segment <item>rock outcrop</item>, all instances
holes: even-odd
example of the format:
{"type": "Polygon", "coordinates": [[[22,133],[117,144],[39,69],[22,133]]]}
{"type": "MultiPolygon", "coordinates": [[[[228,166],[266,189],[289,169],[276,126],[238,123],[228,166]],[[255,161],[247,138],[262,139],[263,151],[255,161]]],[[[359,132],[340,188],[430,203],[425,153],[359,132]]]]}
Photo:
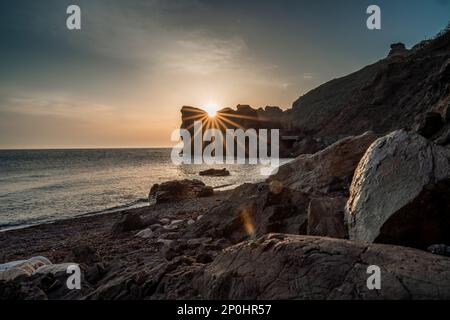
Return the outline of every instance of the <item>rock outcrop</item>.
{"type": "Polygon", "coordinates": [[[406,48],[404,43],[395,43],[390,46],[391,49],[389,53],[389,57],[401,55],[408,53],[408,51],[406,48]]]}
{"type": "Polygon", "coordinates": [[[192,180],[179,180],[171,181],[153,185],[150,191],[149,196],[149,202],[151,203],[155,201],[158,203],[173,202],[183,200],[196,198],[201,197],[207,197],[213,195],[213,188],[205,185],[202,181],[194,179],[192,180]]]}
{"type": "Polygon", "coordinates": [[[367,299],[450,299],[450,259],[413,249],[383,245],[358,243],[349,241],[300,236],[282,235],[267,235],[256,241],[245,242],[224,250],[194,283],[203,297],[209,299],[340,299],[362,300],[367,299]],[[382,278],[381,290],[369,290],[367,286],[367,268],[371,265],[380,266],[382,278]],[[410,264],[406,261],[417,261],[410,264]]]}
{"type": "Polygon", "coordinates": [[[347,216],[350,239],[402,245],[426,249],[430,245],[438,243],[450,243],[450,154],[449,150],[436,145],[419,135],[400,130],[379,139],[371,145],[359,164],[350,189],[350,198],[347,205],[347,216]]]}
{"type": "MultiPolygon", "coordinates": [[[[450,97],[450,33],[448,31],[435,39],[424,43],[405,54],[390,56],[349,75],[328,82],[312,90],[299,98],[293,105],[292,110],[286,110],[291,126],[308,133],[311,138],[321,138],[325,141],[332,140],[336,141],[343,136],[357,135],[369,130],[383,135],[393,131],[414,126],[416,116],[432,111],[439,112],[448,105],[450,97]]],[[[392,53],[405,52],[402,45],[395,45],[392,53]]]]}

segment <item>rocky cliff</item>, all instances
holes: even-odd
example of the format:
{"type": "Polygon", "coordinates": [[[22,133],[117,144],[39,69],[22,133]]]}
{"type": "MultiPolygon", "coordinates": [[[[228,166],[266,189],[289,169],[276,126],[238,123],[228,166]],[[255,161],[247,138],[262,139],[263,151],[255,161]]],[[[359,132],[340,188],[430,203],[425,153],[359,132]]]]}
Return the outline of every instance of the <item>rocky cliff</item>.
{"type": "MultiPolygon", "coordinates": [[[[422,42],[408,50],[401,42],[393,44],[387,57],[354,73],[328,82],[307,93],[294,102],[292,109],[284,111],[276,107],[267,107],[263,109],[253,109],[249,106],[238,106],[236,110],[228,108],[221,111],[232,121],[224,123],[232,129],[238,125],[247,128],[280,128],[283,135],[296,138],[289,144],[285,145],[296,155],[315,152],[346,136],[359,135],[367,131],[372,131],[377,134],[385,134],[398,129],[413,128],[415,123],[426,117],[428,112],[433,112],[443,118],[449,117],[450,95],[450,31],[439,34],[436,39],[422,42]]],[[[205,113],[198,108],[182,107],[182,128],[188,128],[193,122],[192,115],[205,113]]],[[[444,144],[450,140],[450,129],[437,128],[435,134],[445,140],[444,144]]]]}
{"type": "Polygon", "coordinates": [[[306,131],[310,131],[313,136],[336,141],[339,137],[358,134],[371,130],[376,133],[383,134],[394,130],[413,126],[417,118],[428,112],[433,111],[437,112],[443,116],[450,104],[450,32],[446,32],[432,41],[423,42],[408,50],[401,44],[394,44],[388,57],[347,76],[328,82],[304,95],[294,102],[292,110],[287,112],[292,125],[306,131]]]}

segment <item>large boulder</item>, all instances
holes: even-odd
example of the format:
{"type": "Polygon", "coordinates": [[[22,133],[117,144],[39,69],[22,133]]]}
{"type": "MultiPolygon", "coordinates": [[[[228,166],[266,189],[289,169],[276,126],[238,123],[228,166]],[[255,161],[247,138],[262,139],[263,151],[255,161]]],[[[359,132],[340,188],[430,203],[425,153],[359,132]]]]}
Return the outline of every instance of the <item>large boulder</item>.
{"type": "Polygon", "coordinates": [[[159,184],[153,185],[150,191],[149,196],[149,202],[151,203],[155,201],[158,203],[172,202],[202,197],[207,197],[213,195],[213,188],[205,185],[202,181],[194,179],[190,180],[184,179],[186,180],[180,180],[170,181],[159,184]]]}
{"type": "Polygon", "coordinates": [[[204,274],[193,282],[201,296],[207,299],[260,299],[264,300],[277,299],[340,299],[355,299],[360,300],[383,299],[450,299],[450,259],[414,249],[385,245],[361,243],[344,240],[291,235],[271,234],[255,241],[244,242],[226,249],[205,269],[204,274]],[[373,265],[379,266],[381,274],[381,290],[371,290],[367,287],[368,267],[373,265]]]}
{"type": "Polygon", "coordinates": [[[424,249],[433,244],[440,243],[450,243],[450,175],[449,150],[436,145],[417,134],[399,130],[379,139],[371,145],[358,166],[350,190],[350,196],[347,206],[347,218],[350,239],[372,242],[388,243],[416,247],[424,249]]]}

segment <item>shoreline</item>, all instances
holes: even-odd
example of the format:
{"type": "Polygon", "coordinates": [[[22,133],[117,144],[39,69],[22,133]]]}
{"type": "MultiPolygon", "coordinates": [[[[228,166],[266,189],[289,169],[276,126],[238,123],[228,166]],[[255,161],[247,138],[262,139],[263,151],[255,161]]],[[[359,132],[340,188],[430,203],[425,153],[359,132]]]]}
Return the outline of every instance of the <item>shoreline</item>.
{"type": "MultiPolygon", "coordinates": [[[[213,196],[205,198],[199,198],[172,203],[148,205],[136,208],[117,210],[110,212],[84,215],[18,228],[0,231],[0,245],[3,249],[0,255],[0,264],[16,260],[28,259],[33,256],[42,255],[47,257],[54,263],[69,262],[71,255],[71,250],[82,242],[94,247],[103,246],[110,242],[113,248],[118,244],[111,232],[115,223],[118,223],[123,215],[137,214],[149,220],[162,219],[178,220],[187,215],[204,213],[226,199],[231,191],[215,191],[213,196]],[[64,252],[65,257],[60,256],[64,252]]],[[[140,239],[135,237],[135,232],[126,233],[120,238],[125,241],[139,241],[140,239]]],[[[105,249],[105,254],[111,249],[105,249]]]]}
{"type": "MultiPolygon", "coordinates": [[[[9,226],[7,225],[0,226],[0,234],[10,231],[16,230],[20,230],[38,226],[52,224],[68,220],[71,220],[79,218],[96,216],[132,210],[150,206],[154,204],[149,204],[148,199],[141,198],[136,200],[131,203],[117,206],[98,211],[82,213],[69,217],[62,218],[49,221],[44,221],[33,223],[14,225],[9,226]],[[143,205],[139,205],[140,202],[143,205]]],[[[224,192],[236,189],[241,184],[223,184],[212,188],[216,192],[224,192]]]]}

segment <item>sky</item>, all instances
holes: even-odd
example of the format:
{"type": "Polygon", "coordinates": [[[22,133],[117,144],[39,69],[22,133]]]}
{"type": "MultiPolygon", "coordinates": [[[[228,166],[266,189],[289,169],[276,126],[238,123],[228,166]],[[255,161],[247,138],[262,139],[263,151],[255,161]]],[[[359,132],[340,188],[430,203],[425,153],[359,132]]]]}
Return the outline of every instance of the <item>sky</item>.
{"type": "Polygon", "coordinates": [[[299,96],[332,79],[343,76],[385,57],[388,53],[390,44],[399,41],[411,46],[438,33],[450,20],[450,0],[397,0],[381,1],[349,0],[343,1],[321,0],[310,1],[294,0],[130,0],[126,1],[110,0],[0,0],[0,148],[106,148],[171,146],[171,132],[180,126],[180,110],[183,105],[199,107],[214,104],[224,107],[234,107],[238,104],[248,104],[255,107],[278,106],[287,110],[299,96]],[[368,30],[366,26],[366,9],[371,3],[381,7],[381,30],[368,30]],[[74,3],[81,8],[81,30],[68,30],[66,26],[66,8],[74,3]]]}

